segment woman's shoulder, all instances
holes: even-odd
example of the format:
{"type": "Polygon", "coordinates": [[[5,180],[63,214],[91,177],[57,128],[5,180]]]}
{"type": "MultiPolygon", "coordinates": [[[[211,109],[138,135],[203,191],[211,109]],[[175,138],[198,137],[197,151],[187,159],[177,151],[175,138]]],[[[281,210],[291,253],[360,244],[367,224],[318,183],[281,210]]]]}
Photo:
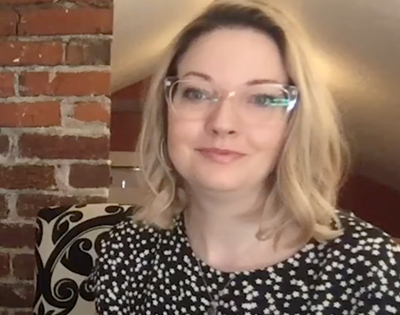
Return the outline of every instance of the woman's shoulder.
{"type": "Polygon", "coordinates": [[[105,235],[102,241],[101,248],[112,248],[131,252],[133,248],[137,250],[143,247],[149,248],[154,245],[162,234],[166,233],[161,229],[141,221],[136,220],[132,217],[128,217],[114,225],[105,235]]]}
{"type": "Polygon", "coordinates": [[[315,242],[305,257],[305,263],[306,272],[311,274],[314,282],[309,286],[321,288],[329,295],[330,300],[336,297],[345,303],[350,303],[353,308],[354,314],[382,314],[399,314],[400,308],[400,245],[396,243],[392,237],[379,228],[369,223],[350,212],[338,211],[338,216],[341,222],[343,231],[342,235],[324,243],[315,242]]]}
{"type": "Polygon", "coordinates": [[[148,259],[156,249],[156,245],[160,237],[163,233],[162,230],[140,221],[136,221],[131,217],[127,217],[113,226],[101,236],[97,250],[97,256],[94,268],[92,272],[87,279],[87,283],[91,291],[98,293],[100,289],[99,285],[104,280],[102,276],[107,274],[107,278],[111,279],[116,283],[120,284],[126,280],[122,273],[126,275],[127,271],[142,265],[144,261],[148,259]],[[111,270],[120,270],[117,274],[111,273],[111,270]]]}
{"type": "Polygon", "coordinates": [[[339,263],[345,265],[347,271],[356,274],[361,275],[366,279],[374,279],[375,283],[378,282],[383,283],[389,280],[393,284],[399,287],[397,289],[400,293],[400,245],[388,234],[381,229],[369,223],[350,212],[339,211],[338,215],[342,224],[343,234],[322,246],[324,248],[325,266],[339,263]]]}
{"type": "Polygon", "coordinates": [[[399,244],[395,242],[394,238],[376,226],[362,219],[353,213],[346,211],[338,211],[338,216],[342,225],[343,231],[342,235],[334,240],[334,244],[340,244],[346,248],[350,249],[354,253],[366,252],[370,255],[376,255],[379,253],[375,250],[388,251],[394,253],[400,253],[400,248],[399,244]]]}

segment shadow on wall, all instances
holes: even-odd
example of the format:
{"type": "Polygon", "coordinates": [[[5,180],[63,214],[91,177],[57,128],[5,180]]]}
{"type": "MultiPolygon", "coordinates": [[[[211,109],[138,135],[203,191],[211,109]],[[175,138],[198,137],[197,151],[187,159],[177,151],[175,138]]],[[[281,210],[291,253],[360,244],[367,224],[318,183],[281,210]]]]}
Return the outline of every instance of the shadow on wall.
{"type": "Polygon", "coordinates": [[[400,192],[390,187],[378,183],[372,179],[360,175],[354,174],[350,178],[342,190],[339,202],[340,207],[353,212],[365,220],[374,224],[396,238],[400,238],[400,213],[399,209],[400,205],[400,192]]]}
{"type": "Polygon", "coordinates": [[[149,78],[115,92],[112,96],[111,123],[110,130],[111,128],[110,151],[134,152],[136,146],[141,126],[141,121],[142,117],[141,112],[141,107],[149,81],[149,78]]]}

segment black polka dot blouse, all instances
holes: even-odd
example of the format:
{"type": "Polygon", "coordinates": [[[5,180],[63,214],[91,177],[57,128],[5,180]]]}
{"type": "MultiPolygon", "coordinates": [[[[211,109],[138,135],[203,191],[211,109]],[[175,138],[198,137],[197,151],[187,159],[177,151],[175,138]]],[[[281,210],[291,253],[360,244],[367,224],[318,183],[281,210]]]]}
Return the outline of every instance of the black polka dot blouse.
{"type": "Polygon", "coordinates": [[[127,220],[116,225],[102,243],[101,252],[94,271],[88,280],[95,294],[96,311],[101,315],[194,314],[226,315],[281,314],[314,314],[318,315],[347,314],[400,314],[400,247],[387,234],[354,216],[343,212],[339,214],[346,232],[342,236],[325,244],[311,242],[292,257],[282,262],[264,269],[246,272],[227,273],[214,269],[196,258],[187,239],[182,218],[177,219],[173,230],[160,230],[127,220]]]}

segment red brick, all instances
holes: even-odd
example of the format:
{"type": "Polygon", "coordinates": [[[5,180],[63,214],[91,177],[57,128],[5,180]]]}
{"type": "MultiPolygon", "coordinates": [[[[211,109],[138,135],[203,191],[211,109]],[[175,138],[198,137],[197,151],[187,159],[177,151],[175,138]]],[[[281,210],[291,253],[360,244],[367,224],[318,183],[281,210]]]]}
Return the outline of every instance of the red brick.
{"type": "Polygon", "coordinates": [[[107,125],[110,121],[110,113],[102,103],[96,102],[81,102],[76,104],[74,111],[74,118],[86,122],[93,122],[97,121],[107,123],[107,125]]]}
{"type": "Polygon", "coordinates": [[[61,42],[29,42],[9,41],[0,42],[0,66],[13,65],[17,66],[26,65],[54,65],[61,64],[63,53],[63,47],[61,42]]]}
{"type": "Polygon", "coordinates": [[[21,22],[18,29],[18,35],[58,35],[81,34],[112,34],[112,23],[113,13],[112,9],[94,8],[65,9],[53,8],[46,9],[25,11],[21,11],[21,22]]]}
{"type": "MultiPolygon", "coordinates": [[[[0,36],[10,36],[17,35],[17,26],[19,18],[17,12],[10,10],[2,9],[0,12],[0,36]]],[[[12,1],[14,0],[9,0],[12,1]]]]}
{"type": "Polygon", "coordinates": [[[16,308],[31,307],[33,303],[34,295],[34,286],[30,284],[0,284],[0,305],[4,307],[12,308],[16,308]]]}
{"type": "Polygon", "coordinates": [[[67,44],[66,49],[66,64],[71,65],[110,65],[111,45],[111,40],[107,39],[103,40],[88,40],[72,41],[67,44]]]}
{"type": "MultiPolygon", "coordinates": [[[[8,136],[4,135],[0,135],[0,154],[7,154],[9,150],[9,141],[8,136]]],[[[0,108],[0,114],[1,112],[1,106],[0,108]]],[[[0,115],[0,121],[1,119],[1,113],[0,115]]]]}
{"type": "Polygon", "coordinates": [[[52,3],[55,1],[53,0],[0,0],[0,4],[7,4],[11,5],[22,4],[31,4],[48,3],[52,3]]]}
{"type": "MultiPolygon", "coordinates": [[[[5,72],[1,73],[0,71],[0,97],[8,97],[13,96],[15,95],[14,82],[14,73],[9,72],[5,72]]],[[[0,18],[1,20],[1,16],[0,18]]]]}
{"type": "Polygon", "coordinates": [[[21,157],[49,159],[108,159],[109,144],[109,140],[107,136],[96,138],[66,136],[62,137],[33,134],[26,134],[21,136],[19,144],[20,153],[21,157]]]}
{"type": "Polygon", "coordinates": [[[0,195],[0,219],[2,219],[7,218],[9,213],[8,204],[7,200],[5,195],[0,195]]]}
{"type": "Polygon", "coordinates": [[[10,224],[0,223],[0,247],[11,248],[20,248],[25,247],[34,248],[36,235],[36,228],[32,225],[24,225],[10,224]]]}
{"type": "Polygon", "coordinates": [[[20,81],[20,91],[22,95],[29,96],[45,95],[56,96],[72,96],[101,95],[108,95],[110,91],[110,72],[56,72],[54,75],[47,72],[30,72],[21,74],[20,81]]]}
{"type": "Polygon", "coordinates": [[[76,165],[71,165],[69,182],[72,187],[81,188],[91,188],[108,187],[111,181],[110,178],[110,169],[109,165],[96,165],[78,164],[74,164],[76,165]]]}
{"type": "Polygon", "coordinates": [[[75,204],[98,203],[102,203],[106,201],[106,197],[92,196],[67,196],[45,195],[40,194],[40,195],[23,194],[18,196],[17,205],[17,212],[19,216],[30,218],[37,216],[38,211],[44,208],[59,206],[70,206],[75,204]]]}
{"type": "Polygon", "coordinates": [[[89,4],[94,5],[98,7],[112,7],[113,1],[114,0],[76,0],[73,2],[80,2],[89,4]]]}
{"type": "Polygon", "coordinates": [[[17,207],[17,212],[19,216],[29,218],[33,218],[37,216],[37,214],[41,209],[56,206],[70,206],[74,204],[78,203],[78,197],[74,196],[70,197],[51,195],[47,195],[39,194],[35,195],[31,194],[23,194],[18,196],[17,204],[16,209],[17,207]]]}
{"type": "Polygon", "coordinates": [[[10,273],[10,258],[8,254],[6,254],[0,253],[0,278],[8,276],[10,273]]]}
{"type": "Polygon", "coordinates": [[[13,271],[14,276],[19,279],[24,280],[33,280],[34,276],[35,264],[35,257],[31,254],[21,254],[15,256],[12,261],[13,271]]]}
{"type": "Polygon", "coordinates": [[[54,168],[50,166],[21,165],[19,165],[10,167],[0,166],[0,187],[6,189],[50,189],[55,187],[56,183],[54,177],[54,168]]]}
{"type": "Polygon", "coordinates": [[[61,125],[61,110],[59,102],[38,102],[36,103],[5,103],[0,105],[0,127],[36,127],[59,126],[61,125]]]}

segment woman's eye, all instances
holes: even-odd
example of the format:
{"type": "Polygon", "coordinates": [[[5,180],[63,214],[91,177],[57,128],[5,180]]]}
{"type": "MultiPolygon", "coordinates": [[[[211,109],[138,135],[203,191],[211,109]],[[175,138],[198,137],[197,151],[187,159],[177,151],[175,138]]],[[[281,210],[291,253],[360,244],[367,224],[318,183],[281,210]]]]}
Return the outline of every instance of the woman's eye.
{"type": "Polygon", "coordinates": [[[253,95],[251,98],[251,103],[261,107],[282,107],[287,106],[287,99],[281,96],[272,95],[264,94],[259,94],[257,95],[253,95]]]}
{"type": "Polygon", "coordinates": [[[262,106],[269,106],[273,104],[275,97],[273,96],[268,95],[264,94],[261,94],[257,95],[253,95],[252,98],[252,102],[257,105],[262,106]]]}
{"type": "Polygon", "coordinates": [[[203,90],[196,88],[187,88],[183,93],[183,97],[189,100],[197,101],[200,100],[207,98],[207,94],[203,90]]]}

